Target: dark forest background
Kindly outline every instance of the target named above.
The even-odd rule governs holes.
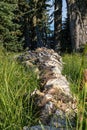
[[[53,0],[52,3],[48,1],[51,1],[49,0],[0,0],[0,44],[4,46],[7,50],[12,51],[21,51],[25,49],[34,49],[40,47],[44,47],[51,48],[57,51],[68,52],[72,52],[72,51],[77,49],[76,45],[73,45],[72,40],[72,33],[70,36],[70,25],[69,12],[68,10],[67,17],[63,23],[62,20],[62,0]],[[75,2],[74,8],[77,3],[81,3],[78,5],[82,5],[82,0],[80,0],[80,2],[77,1],[79,0],[74,0]],[[51,30],[50,26],[52,23],[53,21],[54,23],[54,30]],[[53,9],[51,8],[54,7],[54,11],[49,15],[49,10]],[[67,9],[70,5],[69,0],[66,0],[67,4]],[[85,5],[87,2],[85,1],[84,1]],[[85,12],[84,12],[85,14],[87,13]],[[77,19],[77,18],[78,17],[74,18]]]

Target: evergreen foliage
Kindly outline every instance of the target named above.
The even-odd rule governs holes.
[[[46,2],[50,0],[46,0],[11,0],[0,0],[0,37],[1,41],[0,41],[7,50],[15,51],[19,51],[26,48],[35,49],[33,48],[39,47],[46,46],[47,42],[47,34],[49,30],[50,32],[49,25],[49,16],[47,12],[47,7],[50,7],[50,5]]]
[[[62,0],[53,0],[54,11],[49,17],[49,15],[48,11],[50,10],[52,6],[49,1],[51,0],[0,0],[0,44],[4,44],[3,45],[7,50],[14,51],[20,51],[27,48],[30,49],[34,49],[38,47],[46,47],[51,48],[51,42],[52,44],[52,48],[59,51],[60,50],[65,51],[68,49],[70,52],[71,50],[73,51],[72,45],[69,44],[71,36],[70,35],[70,31],[69,22],[70,22],[68,18],[66,19],[65,23],[63,23],[64,28],[62,28]],[[81,12],[81,16],[83,19],[85,15],[87,11],[87,9],[85,8],[84,8],[87,4],[86,0],[82,1],[75,0],[76,3],[79,9],[79,12]],[[54,36],[53,36],[51,32],[50,25],[54,21]],[[81,7],[81,5],[84,5],[84,7]],[[53,16],[54,18],[54,20],[53,21]]]
[[[17,7],[17,3],[16,0],[11,1],[11,0],[4,1],[2,0],[0,2],[0,37],[1,41],[0,42],[4,44],[3,45],[7,50],[16,51],[20,50],[22,49],[22,45],[20,41],[19,42],[19,37],[21,34],[20,30],[18,29],[20,29],[20,25],[18,23],[14,22],[14,20],[16,17],[15,13],[13,12],[15,11]]]

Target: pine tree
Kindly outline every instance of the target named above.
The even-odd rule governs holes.
[[[20,30],[18,29],[20,29],[20,25],[17,23],[16,23],[14,19],[16,19],[16,14],[14,12],[16,11],[17,7],[17,1],[15,0],[0,0],[0,37],[1,41],[0,41],[7,50],[16,51],[21,50],[23,45],[22,44],[19,39],[19,38],[21,34]]]
[[[46,3],[48,1],[46,0],[34,0],[30,3],[33,3],[31,5],[32,11],[33,9],[32,15],[32,19],[31,17],[33,25],[33,31],[32,32],[33,36],[32,34],[33,38],[32,36],[33,42],[31,42],[36,44],[36,47],[41,47],[46,45],[47,34],[46,34],[49,27],[48,22],[49,20],[47,12],[47,7],[50,6],[50,5]]]
[[[28,1],[23,0],[19,0],[19,4],[18,4],[20,12],[21,12],[21,15],[20,15],[22,19],[21,24],[22,22],[22,27],[24,39],[25,39],[24,48],[28,48],[27,47],[31,49],[33,49],[37,47],[40,47],[45,46],[46,38],[47,38],[46,35],[46,31],[48,26],[48,22],[47,7],[48,6],[46,2],[48,0],[28,0],[30,1],[26,0]]]
[[[47,12],[47,7],[50,6],[50,5],[45,2],[50,0],[2,0],[0,2],[0,20],[1,18],[0,24],[1,24],[0,28],[1,36],[0,34],[1,41],[3,44],[3,46],[9,50],[11,50],[15,51],[19,50],[23,48],[25,49],[26,48],[34,49],[35,48],[44,46],[48,44],[47,39],[47,33],[49,29],[49,22],[48,24],[49,18]],[[24,42],[24,46],[23,44]]]

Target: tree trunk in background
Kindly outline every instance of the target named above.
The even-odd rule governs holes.
[[[21,33],[23,33],[24,41],[24,49],[29,48],[30,48],[31,45],[29,33],[29,20],[30,18],[28,14],[25,13],[27,12],[29,7],[28,2],[27,4],[25,0],[18,0],[18,9],[20,13],[20,23],[22,27],[23,32]]]
[[[85,5],[86,3],[86,1],[81,2],[83,1],[76,2],[78,1],[75,0],[65,0],[67,1],[69,17],[70,34],[71,39],[72,51],[78,51],[81,47],[82,46],[85,44],[86,44],[87,40],[87,30],[86,32],[87,28],[87,10]],[[84,15],[83,13],[84,11]]]
[[[55,0],[55,5],[54,9],[55,7],[54,14],[54,30],[55,44],[55,50],[58,51],[60,50],[61,38],[62,22],[62,0]]]
[[[34,36],[35,42],[38,44],[35,46],[39,47],[43,47],[42,37],[41,36],[39,31],[38,22],[37,14],[35,13],[34,17],[33,18],[33,23],[34,27],[35,31],[34,29],[35,33],[35,38]],[[37,8],[38,0],[34,0],[35,4],[35,9],[37,12]]]
[[[25,48],[30,48],[31,45],[30,40],[29,31],[29,27],[28,18],[25,18],[25,19],[24,23],[25,21],[24,29],[24,35],[25,41],[24,48],[27,49]]]

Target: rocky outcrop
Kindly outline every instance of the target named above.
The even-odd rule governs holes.
[[[66,130],[66,127],[69,127],[70,130],[74,127],[75,127],[75,118],[77,110],[76,105],[76,100],[72,95],[71,93],[69,84],[65,76],[63,76],[61,72],[62,72],[63,65],[61,56],[60,56],[55,52],[52,50],[51,50],[44,48],[39,48],[34,51],[28,51],[22,55],[18,58],[24,64],[31,67],[34,66],[39,69],[36,69],[39,75],[41,86],[40,90],[37,90],[37,89],[32,93],[31,94],[31,98],[34,98],[35,102],[35,104],[39,107],[40,115],[40,120],[42,124],[48,126],[49,128],[49,130],[50,130],[50,129],[49,125],[56,129],[51,129],[51,130],[55,130],[57,129],[56,128],[60,130]],[[25,129],[23,130],[27,130],[27,128],[28,127],[24,127]],[[36,130],[34,125],[33,130]],[[38,130],[40,126],[41,129],[40,125],[37,129]]]

